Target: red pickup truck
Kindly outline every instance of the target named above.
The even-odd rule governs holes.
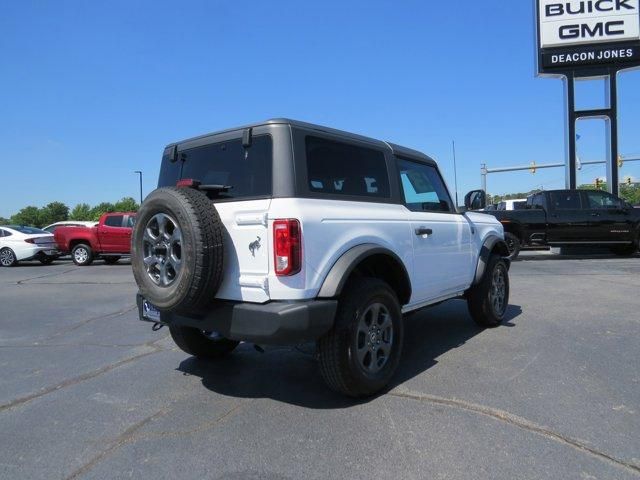
[[[131,238],[132,228],[135,222],[135,212],[117,212],[102,214],[96,227],[60,227],[55,230],[54,237],[60,251],[65,255],[70,253],[75,264],[81,266],[88,266],[97,258],[102,258],[108,264],[115,264],[122,256],[130,256]]]

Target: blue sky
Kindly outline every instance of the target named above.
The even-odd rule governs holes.
[[[225,1],[20,1],[1,4],[0,136],[3,179],[0,197],[0,216],[8,216],[27,205],[42,206],[51,201],[63,201],[71,207],[80,202],[97,203],[138,195],[138,180],[133,170],[144,170],[144,195],[155,187],[163,146],[171,141],[264,119],[284,116],[322,124],[396,142],[425,152],[438,159],[449,183],[453,187],[451,140],[456,139],[459,193],[479,187],[481,162],[492,167],[564,161],[563,92],[561,80],[534,78],[534,26],[532,2],[499,0],[446,2],[390,1]],[[640,154],[640,71],[622,73],[620,81],[621,154]],[[500,193],[564,186],[563,169],[489,176],[489,192]],[[594,121],[579,125],[581,158],[598,159],[604,155],[603,126]],[[578,178],[585,183],[605,174],[605,166],[585,167]],[[586,85],[580,102],[593,103],[600,90]],[[620,175],[640,177],[639,163],[625,165]]]

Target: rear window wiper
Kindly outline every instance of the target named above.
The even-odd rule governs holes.
[[[205,191],[224,192],[228,192],[231,188],[232,190],[234,186],[228,185],[208,184],[210,185],[200,185],[196,187],[199,190]]]
[[[234,188],[234,187],[230,185],[214,184],[201,184],[201,182],[197,180],[191,179],[182,179],[177,182],[176,187],[186,187],[204,191],[209,191],[219,193],[225,193]]]

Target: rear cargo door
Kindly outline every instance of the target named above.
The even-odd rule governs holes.
[[[216,208],[221,219],[224,233],[224,280],[216,296],[221,299],[264,303],[269,300],[267,278],[269,271],[269,255],[267,213],[271,202],[272,188],[272,140],[270,135],[254,135],[249,146],[243,146],[242,138],[234,138],[178,151],[182,163],[181,178],[197,180],[203,185],[216,186],[216,189],[207,189],[207,194],[212,202],[212,208]]]

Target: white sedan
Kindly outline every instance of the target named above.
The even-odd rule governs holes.
[[[57,245],[54,240],[54,235],[42,230],[36,228],[23,226],[15,226],[0,226],[0,265],[6,267],[14,266],[19,261],[36,259],[45,264],[49,264],[59,256]]]

